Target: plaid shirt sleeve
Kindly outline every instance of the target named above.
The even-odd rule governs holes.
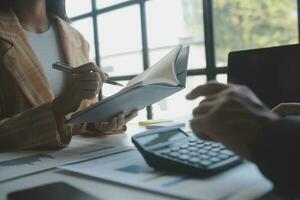
[[[8,118],[0,118],[0,151],[7,150],[17,150],[41,148],[60,148],[68,145],[71,139],[71,127],[63,122],[65,121],[58,122],[55,118],[54,114],[52,110],[52,102],[50,102],[40,106],[29,109],[12,117]],[[0,109],[0,117],[2,116],[2,112]]]

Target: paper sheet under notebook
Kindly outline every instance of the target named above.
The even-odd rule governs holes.
[[[51,151],[24,151],[20,152],[0,153],[0,183],[7,180],[34,173],[44,170],[54,168],[66,164],[72,163],[89,159],[113,153],[122,151],[128,149],[128,147],[120,146],[114,146],[101,143],[94,143],[96,144],[80,141],[82,140],[73,138],[71,144],[67,147],[63,149]]]
[[[207,179],[198,179],[184,176],[174,175],[166,173],[158,172],[149,167],[137,150],[132,150],[112,155],[107,157],[99,158],[77,164],[73,164],[61,167],[63,169],[89,176],[126,185],[145,190],[183,199],[198,200],[237,199],[241,199],[245,200],[250,199],[254,199],[263,194],[269,191],[272,187],[271,183],[262,176],[256,167],[256,166],[250,163],[245,163],[225,172]],[[235,198],[239,194],[244,194]]]

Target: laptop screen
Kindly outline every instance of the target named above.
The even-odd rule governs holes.
[[[252,89],[257,96],[270,108],[272,108],[280,103],[287,102],[300,102],[300,45],[290,45],[286,46],[282,46],[262,49],[249,50],[236,52],[232,52],[229,54],[228,67],[228,82],[245,85]]]

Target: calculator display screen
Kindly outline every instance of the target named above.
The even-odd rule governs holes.
[[[155,134],[148,135],[138,138],[139,143],[145,147],[148,147],[163,143],[170,142],[180,139],[183,139],[187,137],[187,136],[180,131],[176,130],[171,130],[171,131],[159,133],[155,133]]]

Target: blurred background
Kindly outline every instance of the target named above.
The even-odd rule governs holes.
[[[185,100],[185,95],[196,86],[213,79],[226,83],[227,79],[227,56],[230,51],[298,43],[299,39],[299,14],[298,5],[300,0],[66,0],[67,13],[74,27],[83,34],[90,44],[90,57],[113,79],[125,84],[130,79],[152,65],[178,44],[185,44],[191,46],[188,68],[188,76],[186,89],[142,111],[136,120],[151,118],[175,118],[189,114],[198,102],[190,102]],[[118,87],[105,84],[103,91],[105,96],[109,96],[121,89]]]

